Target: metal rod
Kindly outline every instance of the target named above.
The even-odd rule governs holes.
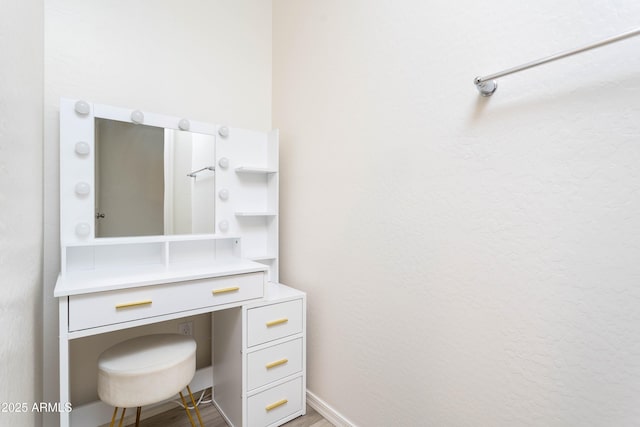
[[[495,73],[480,77],[474,78],[474,83],[483,96],[490,96],[497,88],[497,83],[493,80],[498,78],[531,68],[550,62],[577,54],[613,43],[629,38],[640,35],[640,28],[638,28],[613,37],[612,37],[572,50],[562,52],[514,67]]]
[[[192,177],[195,178],[198,173],[203,171],[206,170],[215,171],[215,167],[213,166],[209,166],[205,167],[187,174],[188,177]]]

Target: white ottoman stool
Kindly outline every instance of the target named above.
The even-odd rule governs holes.
[[[192,426],[195,425],[182,391],[186,386],[197,415],[199,423],[203,426],[201,417],[190,389],[188,385],[195,374],[196,360],[196,342],[192,337],[178,334],[158,334],[134,338],[117,344],[104,351],[98,358],[98,396],[104,402],[115,407],[110,426],[114,425],[118,408],[123,408],[119,426],[122,426],[125,410],[129,407],[137,407],[136,426],[138,426],[142,406],[163,401],[179,393]]]

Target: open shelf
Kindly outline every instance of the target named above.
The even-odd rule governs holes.
[[[249,260],[254,261],[258,261],[256,262],[263,261],[267,261],[274,260],[278,257],[274,255],[262,255],[260,256],[256,256],[248,257]]]
[[[261,174],[271,174],[279,172],[275,169],[269,168],[254,167],[246,166],[240,166],[235,169],[237,173]]]
[[[228,236],[230,235],[207,234],[192,234],[190,235],[165,235],[145,236],[123,237],[117,237],[95,238],[88,241],[84,241],[72,242],[65,244],[66,247],[105,246],[129,244],[157,243],[191,241],[214,240],[239,239],[240,235]]]
[[[62,272],[85,271],[110,271],[121,267],[130,268],[141,265],[156,266],[160,268],[170,269],[180,265],[205,265],[223,259],[236,258],[240,256],[240,237],[236,236],[206,235],[190,236],[158,236],[96,239],[83,245],[71,245],[62,247]]]
[[[279,185],[278,130],[265,133],[252,132],[233,128],[228,138],[222,138],[216,141],[216,163],[224,158],[230,167],[216,170],[216,188],[225,190],[229,197],[216,203],[216,222],[226,221],[229,234],[241,235],[241,245],[238,245],[240,257],[259,262],[269,267],[268,280],[278,282],[278,238],[279,216]]]
[[[262,212],[235,212],[235,215],[239,217],[247,217],[266,216],[278,216],[277,212],[269,211],[264,211]]]

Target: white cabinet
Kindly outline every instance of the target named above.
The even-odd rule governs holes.
[[[234,312],[229,310],[216,313],[213,322],[214,336],[218,337],[212,351],[214,362],[214,402],[228,423],[234,427],[263,426],[275,427],[306,413],[305,395],[306,391],[306,297],[304,293],[280,284],[268,283],[264,299],[244,306]],[[241,360],[233,356],[242,353]]]

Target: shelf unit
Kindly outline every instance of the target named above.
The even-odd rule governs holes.
[[[278,192],[279,182],[278,159],[278,130],[267,133],[234,128],[230,128],[227,137],[218,137],[216,146],[217,181],[216,185],[218,192],[222,190],[226,191],[227,199],[218,198],[216,205],[218,232],[242,236],[241,257],[262,263],[269,267],[269,281],[278,283]]]
[[[62,247],[61,258],[62,274],[83,271],[112,271],[116,269],[129,269],[138,266],[165,268],[166,269],[188,265],[192,266],[205,265],[241,257],[241,240],[239,236],[197,235],[185,235],[183,236],[154,236],[142,237],[94,239],[90,244],[69,244]]]

